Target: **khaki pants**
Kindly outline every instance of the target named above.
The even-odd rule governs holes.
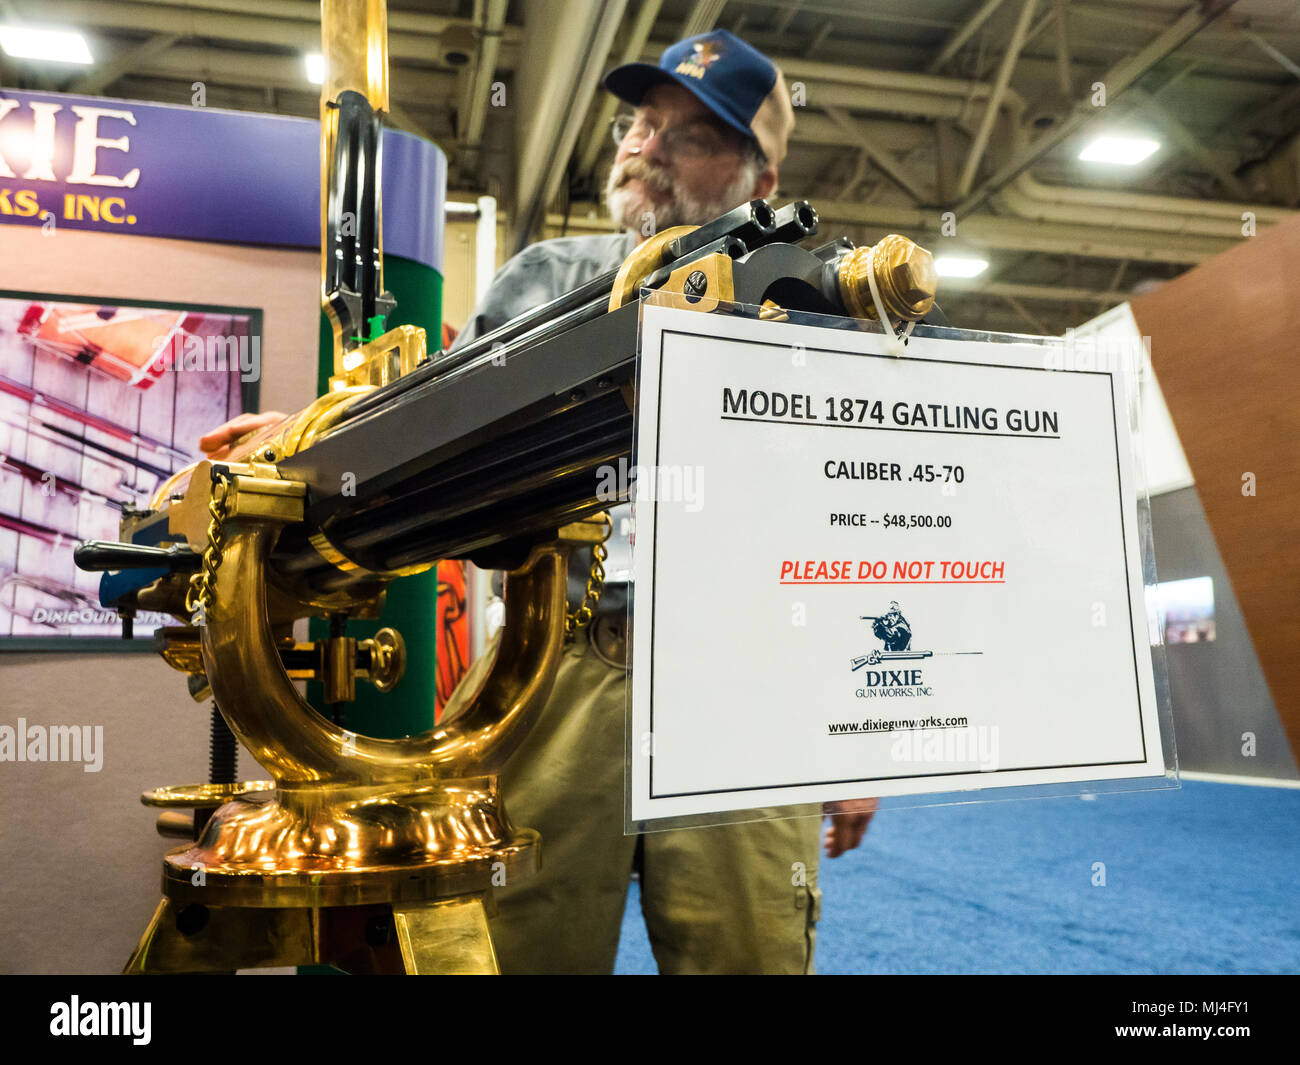
[[[506,767],[501,779],[505,807],[515,824],[538,829],[542,836],[542,869],[537,877],[496,890],[499,912],[490,925],[503,973],[609,973],[613,969],[638,837],[623,835],[626,672],[603,663],[591,650],[585,631],[567,648],[552,694],[535,729]],[[820,820],[815,806],[797,808],[809,816],[645,834],[641,883],[642,909],[656,961],[662,973],[811,973],[820,897],[817,884]]]

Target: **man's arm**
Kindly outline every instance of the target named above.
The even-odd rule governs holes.
[[[238,439],[271,426],[285,419],[287,415],[276,410],[258,413],[243,413],[203,435],[198,442],[199,448],[207,458],[215,460],[227,457]]]

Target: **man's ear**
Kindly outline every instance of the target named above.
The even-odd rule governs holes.
[[[775,165],[770,165],[759,174],[755,182],[754,189],[751,199],[767,198],[775,193],[777,186],[777,169]]]

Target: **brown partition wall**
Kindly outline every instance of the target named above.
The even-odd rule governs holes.
[[[1141,333],[1151,338],[1152,360],[1196,482],[1196,487],[1294,754],[1300,759],[1300,520],[1300,217],[1294,217],[1207,261],[1155,291],[1133,299],[1131,306]]]

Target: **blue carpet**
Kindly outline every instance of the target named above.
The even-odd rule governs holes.
[[[1180,790],[897,810],[877,815],[860,849],[822,864],[823,915],[818,931],[817,968],[820,973],[1300,973],[1300,791],[1186,781]],[[632,885],[616,972],[630,974],[656,972],[640,913],[639,892]],[[1092,886],[1095,862],[1105,863],[1105,886]]]

